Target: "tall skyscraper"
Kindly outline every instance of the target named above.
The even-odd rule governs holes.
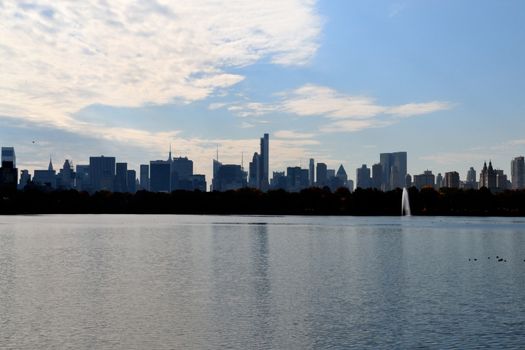
[[[407,152],[396,152],[392,153],[380,153],[380,163],[382,167],[383,172],[382,181],[382,189],[386,191],[404,187],[405,178],[407,174]]]
[[[102,190],[113,191],[114,187],[115,171],[115,164],[116,162],[115,157],[109,157],[102,156],[98,157],[90,157],[90,171],[91,189],[94,191],[100,191]]]
[[[136,175],[136,171],[134,170],[127,170],[126,175],[127,179],[127,192],[134,193],[136,192],[137,188],[136,184],[137,182]]]
[[[263,137],[260,140],[260,165],[259,169],[260,173],[260,184],[259,188],[263,191],[268,190],[269,184],[269,134],[265,133]]]
[[[171,192],[171,162],[162,160],[156,160],[154,161],[150,161],[150,191],[155,192]]]
[[[48,169],[46,170],[35,170],[34,172],[33,181],[34,183],[42,186],[46,186],[54,189],[57,188],[57,179],[56,172],[53,167],[52,161],[51,158],[49,162]]]
[[[365,163],[361,167],[356,170],[356,187],[365,189],[371,187],[370,167],[369,169]]]
[[[193,166],[193,161],[188,159],[187,157],[177,157],[172,159],[171,164],[171,191],[178,190],[193,190],[192,186]]]
[[[328,178],[327,169],[327,165],[324,163],[317,163],[316,170],[316,183],[318,187],[323,187],[327,185]]]
[[[140,167],[140,189],[143,190],[149,191],[150,190],[149,179],[149,165],[147,164],[141,164]]]
[[[480,188],[484,187],[494,192],[497,188],[497,175],[493,168],[491,161],[489,161],[489,166],[487,167],[486,161],[480,174],[479,187]]]
[[[1,157],[2,167],[4,167],[3,163],[6,162],[11,162],[11,166],[12,168],[16,168],[16,157],[14,147],[1,147]]]
[[[256,151],[253,156],[252,160],[249,164],[249,175],[248,186],[252,188],[259,188],[260,184],[260,177],[261,173],[260,168],[260,157],[259,155]]]
[[[460,176],[458,172],[454,171],[452,172],[446,172],[444,178],[444,187],[458,189],[460,186]]]
[[[128,191],[127,180],[127,163],[116,163],[116,171],[115,180],[114,191],[117,192],[126,192]]]
[[[511,162],[511,175],[512,189],[525,189],[525,158],[522,156],[514,158]]]
[[[74,173],[73,168],[71,163],[67,158],[64,163],[57,176],[57,188],[66,190],[70,189],[74,187],[75,171]]]
[[[379,190],[381,189],[383,173],[382,167],[383,166],[379,163],[372,165],[372,187]]]
[[[315,168],[315,162],[313,158],[312,157],[309,161],[309,186],[312,187],[314,186],[315,182],[315,174],[314,176]]]
[[[91,191],[90,169],[90,165],[76,165],[75,183],[75,187],[77,191]]]

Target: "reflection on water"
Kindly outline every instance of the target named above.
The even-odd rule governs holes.
[[[0,348],[103,348],[150,349],[193,348],[276,349],[339,348],[430,348],[521,347],[525,337],[525,221],[516,219],[438,218],[243,217],[179,216],[52,216],[2,217],[0,228]],[[497,262],[496,256],[504,257],[508,262]]]

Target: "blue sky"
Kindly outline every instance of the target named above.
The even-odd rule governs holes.
[[[351,1],[275,0],[262,3],[236,0],[226,2],[198,1],[189,3],[146,0],[139,2],[116,1],[103,5],[97,1],[85,1],[82,6],[66,1],[0,1],[0,105],[0,144],[16,146],[19,169],[46,167],[50,153],[58,166],[68,157],[78,164],[86,163],[90,155],[112,155],[136,168],[141,163],[166,157],[170,142],[176,154],[194,159],[196,171],[209,176],[217,143],[222,161],[240,163],[242,153],[246,161],[258,148],[258,137],[269,131],[271,140],[271,170],[276,171],[291,165],[306,164],[310,156],[335,168],[342,162],[352,179],[356,168],[365,163],[370,166],[378,160],[380,152],[408,151],[409,173],[416,174],[431,168],[435,173],[456,170],[464,177],[470,165],[479,170],[484,160],[492,159],[495,166],[508,172],[511,158],[525,153],[525,25],[525,1]]]

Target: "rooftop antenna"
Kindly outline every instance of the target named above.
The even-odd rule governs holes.
[[[244,170],[243,154],[243,150],[241,153],[241,169]]]
[[[217,143],[216,148],[216,159],[218,163],[219,160],[219,146]]]

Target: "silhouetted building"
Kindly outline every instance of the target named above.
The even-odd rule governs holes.
[[[18,187],[19,190],[23,190],[31,181],[31,175],[30,175],[28,170],[22,170],[21,173],[19,182]]]
[[[191,183],[191,190],[198,190],[202,192],[206,192],[207,186],[206,180],[205,179],[205,175],[199,174],[195,174],[190,177]]]
[[[503,170],[495,170],[496,176],[496,185],[497,191],[504,191],[510,188],[510,184],[508,180],[508,178],[506,174],[504,174]]]
[[[72,165],[70,161],[66,159],[63,165],[62,169],[60,169],[56,181],[58,190],[59,189],[68,190],[73,188],[74,186],[75,177],[75,173],[73,170]]]
[[[476,170],[472,167],[470,167],[469,171],[468,169],[466,180],[463,187],[465,189],[477,189],[478,187],[477,177]]]
[[[75,182],[75,188],[79,191],[85,191],[89,192],[92,191],[91,185],[90,174],[90,166],[88,165],[76,165]]]
[[[1,150],[1,159],[2,167],[4,167],[4,162],[11,162],[11,166],[6,164],[6,167],[10,167],[12,169],[16,168],[16,157],[14,147],[2,147]]]
[[[371,184],[372,180],[370,176],[370,168],[367,167],[364,163],[361,167],[356,170],[356,187],[358,188],[362,188],[364,189],[372,187]]]
[[[259,189],[264,191],[268,190],[269,184],[269,134],[265,133],[260,140],[260,162],[259,171],[261,172],[260,179],[260,185]]]
[[[382,167],[383,166],[379,163],[372,165],[372,187],[376,189],[381,189],[383,173]]]
[[[249,187],[254,188],[259,188],[260,184],[260,177],[261,173],[260,168],[260,157],[259,155],[256,151],[253,156],[252,160],[249,164],[249,178],[248,183]]]
[[[115,166],[116,162],[115,157],[109,157],[101,156],[99,157],[90,157],[90,168],[89,175],[90,173],[91,190],[94,191],[114,191],[115,173]]]
[[[149,179],[149,165],[147,164],[141,164],[140,167],[140,189],[143,190],[149,191],[150,190]]]
[[[438,175],[436,177],[435,189],[438,190],[443,187],[444,187],[443,181],[444,181],[443,177],[441,173],[438,173]]]
[[[115,177],[114,192],[126,192],[128,191],[127,186],[127,163],[120,162],[116,162],[116,172]]]
[[[286,190],[290,192],[297,192],[309,187],[309,169],[302,169],[299,167],[287,167],[286,184]]]
[[[348,177],[346,172],[342,164],[341,164],[337,171],[336,175],[335,176],[342,181],[344,187],[345,185],[346,187],[347,180],[348,182]]]
[[[277,189],[281,189],[286,190],[287,186],[287,178],[285,174],[285,172],[273,172],[273,178],[272,176],[270,187],[275,190]]]
[[[247,174],[242,169],[241,165],[227,164],[222,164],[218,162],[213,164],[217,167],[214,177],[212,181],[213,185],[212,184],[213,191],[223,191],[234,190],[242,188],[247,187]]]
[[[55,189],[57,188],[56,179],[57,181],[56,172],[53,168],[52,160],[50,159],[49,163],[48,168],[47,170],[36,170],[34,171],[33,182],[34,183],[41,186],[45,186],[50,188]]]
[[[480,174],[479,187],[480,188],[485,187],[490,190],[494,191],[497,189],[496,178],[497,175],[492,166],[492,164],[490,161],[488,167],[487,167],[486,161],[482,170]]]
[[[380,163],[382,167],[383,174],[382,179],[382,189],[386,191],[404,187],[405,179],[407,172],[407,152],[397,152],[393,153],[380,153]]]
[[[315,163],[314,159],[311,158],[309,161],[309,187],[313,187],[315,184]]]
[[[155,192],[171,192],[171,164],[169,161],[159,160],[150,161],[150,191]]]
[[[511,162],[511,175],[512,189],[525,189],[525,158],[522,156],[514,158]]]
[[[135,193],[137,190],[137,182],[136,171],[134,170],[127,170],[126,175],[126,191],[131,193]]]
[[[324,163],[317,163],[316,170],[316,175],[317,185],[318,187],[322,187],[327,186],[328,182],[327,165]]]
[[[414,186],[420,189],[427,187],[431,187],[434,188],[435,184],[435,177],[430,170],[426,170],[423,174],[418,175],[414,175]]]
[[[405,177],[405,188],[409,188],[412,187],[412,176],[409,174],[408,173]]]
[[[13,147],[2,147],[1,152],[0,182],[0,190],[3,192],[11,192],[16,191],[18,183],[18,170],[16,167],[16,161],[15,152]]]
[[[180,189],[189,190],[193,190],[192,186],[193,182],[192,175],[193,177],[193,161],[188,159],[187,157],[177,157],[172,159],[172,166],[171,170],[172,174],[171,185],[171,191]]]
[[[443,187],[459,189],[460,187],[460,176],[458,172],[454,171],[452,172],[446,172],[444,178],[444,183]]]

